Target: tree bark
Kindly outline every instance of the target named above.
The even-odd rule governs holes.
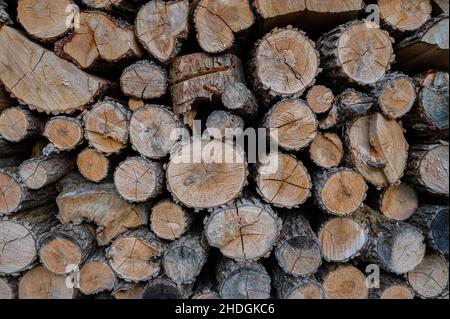
[[[325,299],[323,288],[321,284],[312,277],[295,277],[288,274],[284,272],[278,267],[274,267],[272,270],[274,285],[276,293],[276,297],[279,299]]]
[[[81,175],[89,181],[96,183],[103,181],[107,176],[109,172],[110,168],[110,162],[108,158],[103,154],[95,149],[91,148],[86,148],[80,152],[77,157],[77,168]]]
[[[120,11],[126,13],[133,13],[137,11],[141,5],[146,2],[143,0],[82,0],[83,4],[92,9],[107,11]]]
[[[408,283],[402,278],[385,273],[381,273],[379,281],[379,288],[372,289],[370,295],[370,299],[399,299],[403,300],[410,299],[414,299],[415,295],[414,291],[410,287]]]
[[[168,278],[163,275],[151,281],[145,286],[144,290],[143,299],[189,299],[192,294],[192,285],[179,285],[173,282]]]
[[[1,113],[0,118],[0,135],[8,141],[13,142],[19,142],[36,136],[41,133],[43,126],[43,122],[41,118],[23,106],[17,107],[12,107],[5,110]]]
[[[318,125],[319,129],[324,130],[329,130],[336,127],[338,123],[338,109],[337,107],[334,103],[332,107],[329,111],[325,116],[325,117],[319,120],[319,124]]]
[[[202,272],[199,277],[191,299],[201,300],[202,299],[208,300],[213,299],[220,299],[219,293],[217,289],[217,285],[214,277],[211,272]]]
[[[115,299],[132,299],[134,300],[139,299],[143,299],[144,289],[144,285],[142,284],[137,284],[128,282],[120,281],[115,287],[114,291],[112,293]]]
[[[365,115],[369,112],[374,104],[375,100],[370,96],[364,93],[357,91],[353,89],[347,89],[335,98],[335,102],[334,102],[337,108],[337,125],[341,126],[352,120]]]
[[[67,151],[71,150],[75,148],[83,142],[84,136],[84,131],[82,121],[78,118],[71,117],[65,116],[56,116],[49,119],[46,123],[43,134],[54,146],[57,150],[62,151]]]
[[[157,237],[167,240],[175,240],[187,232],[193,221],[194,217],[192,213],[187,211],[183,207],[168,199],[164,199],[154,205],[151,210],[150,223],[151,230],[154,232]]]
[[[246,119],[252,119],[256,117],[258,113],[258,103],[256,99],[251,90],[248,89],[243,83],[237,82],[230,82],[225,84],[221,97],[222,104],[229,110],[234,113]]]
[[[29,145],[26,143],[12,143],[6,140],[0,136],[0,156],[1,158],[14,157],[19,156],[19,157],[23,156],[27,154],[29,150],[27,149]]]

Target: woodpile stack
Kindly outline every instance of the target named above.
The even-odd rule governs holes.
[[[179,298],[212,299],[222,298],[369,299],[448,298],[449,268],[449,142],[449,55],[448,2],[433,0],[323,0],[170,0],[0,0],[0,298],[117,298]]]

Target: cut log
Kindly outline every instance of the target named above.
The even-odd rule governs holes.
[[[188,299],[192,294],[192,285],[179,285],[175,283],[165,276],[163,275],[151,281],[145,286],[144,290],[143,299]]]
[[[322,255],[319,243],[315,234],[312,230],[308,220],[301,212],[295,211],[283,215],[283,225],[282,230],[275,247],[274,254],[278,263],[283,270],[285,272],[296,277],[309,275],[315,273],[321,264],[322,259]]]
[[[199,276],[196,282],[196,286],[193,293],[192,299],[205,300],[220,299],[219,293],[217,289],[215,279],[212,272],[206,271]]]
[[[344,125],[349,121],[356,118],[366,115],[370,110],[374,104],[374,98],[364,93],[357,91],[353,89],[347,89],[335,98],[335,102],[334,102],[337,108],[338,119],[338,126]]]
[[[324,169],[328,169],[339,166],[344,156],[344,148],[342,142],[340,138],[337,134],[333,133],[324,133],[322,134],[318,133],[312,142],[309,148],[309,152],[311,160],[319,167]]]
[[[338,109],[337,107],[334,103],[332,107],[329,111],[325,116],[324,118],[319,120],[319,128],[322,130],[328,130],[333,128],[337,126],[338,122]]]
[[[126,107],[113,100],[105,100],[94,105],[94,107],[84,115],[85,137],[89,142],[90,145],[99,151],[108,155],[119,152],[127,146],[129,133],[128,134],[129,126],[130,112]]]
[[[94,231],[90,226],[84,225],[79,225],[67,224],[65,225],[59,225],[50,230],[45,237],[41,239],[39,252],[39,256],[42,263],[49,271],[58,275],[68,274],[74,270],[69,267],[71,265],[75,265],[79,266],[84,263],[93,250],[95,243],[95,236]]]
[[[449,252],[449,225],[448,221],[449,215],[449,209],[445,206],[423,205],[417,210],[409,220],[410,223],[421,229],[428,239],[428,246],[440,253],[448,256]]]
[[[381,80],[389,69],[391,64],[394,60],[394,54],[392,44],[394,40],[389,36],[388,32],[376,27],[365,21],[353,21],[346,24],[342,25],[323,35],[317,43],[322,59],[322,65],[325,70],[327,75],[337,82],[347,81],[355,83],[359,85],[368,85],[373,84]]]
[[[366,285],[366,277],[359,269],[354,266],[347,264],[341,265],[333,269],[333,267],[328,267],[322,270],[320,274],[322,278],[323,282],[322,282],[325,295],[327,299],[368,299],[369,291]]]
[[[61,57],[69,60],[73,62],[82,69],[88,69],[97,67],[99,62],[110,63],[128,61],[141,57],[142,52],[133,31],[133,28],[124,21],[115,19],[111,16],[102,12],[91,12],[88,11],[79,13],[79,27],[75,28],[69,35],[55,44],[55,52]]]
[[[162,263],[165,274],[173,281],[178,284],[190,284],[195,282],[196,278],[200,273],[208,258],[209,246],[202,232],[198,230],[194,230],[171,243],[164,252]]]
[[[382,273],[379,279],[379,288],[372,289],[370,295],[370,299],[399,299],[403,300],[410,299],[414,299],[415,295],[414,291],[410,287],[408,283],[405,280],[395,276],[384,273]]]
[[[57,116],[49,119],[46,124],[44,130],[43,135],[53,144],[55,148],[61,151],[68,151],[73,149],[79,145],[83,142],[84,134],[82,123],[81,119],[64,116]]]
[[[410,149],[407,173],[409,180],[413,183],[420,189],[434,195],[449,196],[449,147],[447,143],[440,144],[422,144],[412,145]]]
[[[232,204],[223,206],[215,210],[208,216],[204,219],[205,229],[205,234],[210,246],[219,248],[224,256],[238,260],[256,260],[262,257],[268,257],[281,231],[282,222],[269,205],[264,205],[256,199],[241,199]]]
[[[392,73],[386,75],[384,79],[376,83],[375,87],[372,93],[373,96],[377,97],[378,101],[377,105],[379,106],[385,116],[391,119],[397,119],[402,117],[412,109],[416,99],[416,89],[414,81],[409,76],[399,73]]]
[[[142,106],[146,105],[145,104],[145,102],[143,100],[134,98],[130,98],[128,102],[128,106],[130,110],[134,112],[135,111]]]
[[[179,139],[179,135],[184,126],[175,114],[170,111],[167,107],[158,105],[146,105],[141,107],[132,114],[130,124],[130,140],[133,148],[144,156],[153,159],[160,159],[167,156]]]
[[[105,291],[112,291],[116,284],[117,280],[115,274],[107,262],[104,251],[100,250],[89,257],[89,258],[80,269],[79,276],[79,282],[80,290],[83,294],[87,295],[91,295],[99,293]]]
[[[249,1],[235,0],[200,0],[196,8],[194,15],[194,20],[198,43],[203,50],[209,53],[217,53],[225,51],[229,49],[233,46],[235,38],[234,33],[239,33],[249,28],[253,25],[255,18],[251,9]]]
[[[422,298],[436,298],[443,294],[449,285],[449,270],[448,261],[441,255],[433,253],[428,253],[420,264],[412,271],[408,272],[407,279],[409,283],[418,296]]]
[[[75,289],[67,287],[67,276],[59,276],[54,274],[42,266],[38,266],[30,270],[19,280],[18,293],[19,299],[71,299],[75,297]]]
[[[120,79],[121,88],[124,94],[130,97],[146,100],[160,97],[165,94],[167,87],[167,74],[165,70],[159,66],[148,60],[144,60],[135,63],[127,67],[123,72]]]
[[[260,263],[247,261],[239,261],[239,262],[229,259],[223,258],[218,264],[216,268],[216,275],[220,297],[223,299],[267,299],[270,297],[271,283],[271,279],[265,268]]]
[[[137,37],[145,49],[154,57],[163,63],[169,63],[178,53],[181,46],[181,40],[188,37],[189,27],[188,19],[189,15],[189,0],[183,0],[165,1],[159,0],[154,0],[141,7],[137,16],[135,24],[135,32]]]
[[[314,42],[309,39],[303,31],[288,26],[287,28],[273,30],[257,42],[253,56],[252,64],[255,89],[264,95],[268,102],[272,100],[276,97],[300,97],[308,87],[314,85],[316,77],[321,70],[319,67],[319,53],[316,51]]]
[[[24,107],[11,107],[3,111],[0,116],[0,135],[8,141],[13,142],[19,142],[28,139],[32,138],[41,133],[43,125],[41,118]]]
[[[71,171],[74,166],[73,160],[65,155],[56,154],[48,156],[43,155],[29,159],[21,164],[19,168],[19,174],[23,183],[29,188],[35,190],[40,189],[48,185],[57,181]]]
[[[135,156],[127,159],[118,166],[117,167],[114,174],[114,181],[116,188],[121,196],[126,200],[132,202],[144,202],[151,198],[154,198],[163,192],[164,185],[164,174],[162,164],[157,162],[151,161],[141,156]]]
[[[389,31],[391,30],[403,32],[408,32],[417,30],[431,18],[432,7],[430,0],[415,0],[411,1],[397,0],[378,0],[378,4],[380,17]]]
[[[272,271],[273,277],[273,284],[275,288],[276,294],[277,299],[324,299],[324,293],[322,285],[317,281],[313,278],[307,277],[295,277],[288,274],[284,272],[279,267],[275,267]]]
[[[38,255],[38,245],[43,236],[53,227],[57,224],[56,216],[57,210],[55,206],[51,205],[27,211],[22,212],[8,218],[2,218],[0,221],[0,241],[2,254],[0,260],[0,273],[8,275],[16,275],[25,270],[34,266]]]
[[[311,195],[312,183],[308,172],[304,165],[293,156],[281,153],[273,153],[264,159],[258,167],[254,178],[256,182],[256,189],[258,193],[264,201],[276,207],[281,207],[290,208],[297,207],[305,202]]]
[[[310,144],[315,137],[317,133],[318,122],[314,113],[303,100],[297,99],[285,99],[274,105],[266,114],[264,120],[264,127],[271,131],[269,132],[271,139],[277,143],[281,148],[287,151],[297,151],[306,147]]]
[[[0,194],[2,195],[0,199],[0,215],[9,215],[12,213],[40,206],[55,198],[57,194],[55,188],[51,185],[35,191],[29,189],[23,184],[19,175],[19,167],[10,167],[0,170]]]
[[[448,71],[449,67],[449,17],[442,15],[430,20],[412,35],[403,40],[396,46],[395,51],[398,69],[416,73],[432,68],[442,69]]]
[[[132,283],[122,281],[118,284],[117,284],[112,294],[113,295],[115,299],[130,299],[134,300],[139,299],[143,299],[144,290],[144,286],[145,285]]]
[[[106,251],[106,256],[111,267],[118,277],[126,281],[135,282],[146,281],[156,277],[159,273],[161,268],[161,260],[165,244],[155,237],[153,233],[146,229],[140,229],[128,232],[119,236]]]
[[[80,152],[77,157],[77,166],[78,170],[83,177],[92,182],[97,183],[103,180],[107,177],[110,167],[110,163],[108,158],[100,152],[92,148],[86,148]]]
[[[198,210],[202,209],[213,208],[231,202],[240,195],[247,181],[247,166],[245,161],[243,152],[229,143],[225,143],[215,140],[210,141],[200,140],[194,140],[194,142],[182,146],[172,153],[167,168],[166,174],[167,186],[176,201],[181,203],[186,206]]]
[[[329,111],[333,104],[335,97],[331,89],[323,85],[314,85],[308,92],[306,99],[308,106],[317,114],[321,114]]]
[[[12,277],[0,277],[0,300],[15,299],[17,298],[17,280]]]
[[[166,199],[159,202],[152,207],[150,219],[150,223],[151,229],[159,238],[167,240],[174,240],[186,233],[193,221],[193,217],[192,213],[188,212],[181,206],[170,200]]]
[[[51,1],[53,0],[19,0],[17,6],[17,19],[30,36],[38,40],[48,42],[52,42],[62,37],[72,29],[73,15],[79,10],[71,0]]]
[[[350,168],[335,168],[327,171],[318,171],[313,173],[314,195],[315,201],[318,207],[327,213],[339,216],[351,214],[361,207],[366,197],[366,193],[368,188],[362,176]]]
[[[71,113],[77,110],[83,110],[109,87],[109,82],[98,77],[89,75],[81,71],[73,64],[57,57],[55,54],[32,42],[19,32],[7,25],[0,28],[0,42],[5,44],[0,47],[0,80],[8,91],[12,93],[21,103],[41,112],[57,114],[62,113]],[[27,53],[26,58],[20,55],[21,51]]]
[[[210,136],[220,140],[224,139],[228,141],[232,141],[235,136],[243,132],[245,128],[245,124],[243,119],[239,116],[226,111],[219,110],[211,113],[208,117],[206,123],[206,129],[203,134],[203,138],[208,139]]]
[[[241,116],[246,119],[252,119],[257,116],[258,112],[258,103],[256,99],[251,90],[248,89],[243,83],[237,82],[230,82],[225,84],[221,97],[222,104],[229,110]]]
[[[138,228],[148,224],[149,209],[147,204],[132,204],[125,201],[121,197],[117,192],[112,182],[104,182],[99,184],[89,183],[78,175],[70,175],[61,181],[62,190],[56,200],[59,208],[59,213],[58,218],[62,224],[73,222],[78,225],[83,221],[91,222],[97,225],[96,233],[98,245],[103,246],[107,245],[115,238],[119,235],[129,230]]]

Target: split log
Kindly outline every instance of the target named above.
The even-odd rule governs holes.
[[[71,117],[63,116],[57,116],[49,119],[46,123],[43,134],[54,146],[57,150],[62,151],[68,151],[73,149],[82,143],[84,136],[84,132],[82,122],[80,119]]]
[[[202,232],[198,230],[194,230],[169,244],[162,259],[162,264],[165,274],[173,281],[177,284],[190,284],[195,282],[196,278],[200,273],[207,260],[209,249],[208,244]]]
[[[9,215],[12,213],[37,207],[46,203],[55,198],[57,194],[55,188],[51,185],[35,191],[29,189],[23,184],[19,175],[19,167],[11,167],[0,170],[0,194],[2,195],[0,199],[0,215]]]
[[[449,225],[448,221],[449,215],[449,209],[445,206],[423,205],[414,212],[413,216],[409,220],[410,223],[421,229],[426,236],[428,241],[428,246],[440,253],[448,256],[449,252]]]
[[[166,199],[159,202],[154,205],[151,210],[150,223],[151,230],[154,232],[157,237],[167,240],[174,240],[186,233],[193,221],[193,217],[192,213],[188,212],[181,206],[170,200]]]
[[[443,69],[448,71],[449,67],[449,39],[448,35],[449,23],[449,17],[442,14],[441,16],[431,19],[412,35],[403,40],[396,46],[395,51],[397,63],[397,67],[402,70],[416,73],[431,68]]]
[[[220,140],[224,139],[228,141],[232,141],[235,136],[238,135],[244,131],[245,125],[244,120],[239,116],[222,110],[218,110],[211,113],[208,117],[206,123],[206,129],[203,134],[203,138],[208,139],[210,136]]]
[[[237,82],[230,82],[225,84],[221,97],[222,104],[229,110],[233,112],[246,119],[252,119],[257,116],[258,112],[258,103],[256,99],[251,90],[248,89],[243,83]]]
[[[51,205],[27,211],[21,212],[12,216],[0,219],[0,237],[2,256],[0,259],[0,273],[8,275],[16,275],[25,270],[34,266],[38,255],[38,246],[40,241],[47,232],[57,224],[56,216],[57,210],[55,206]]]
[[[204,221],[205,227],[205,234],[210,246],[218,248],[224,256],[238,260],[256,260],[262,257],[268,257],[280,233],[282,225],[281,221],[269,205],[263,204],[256,199],[241,199],[232,204],[223,206],[214,210]]]
[[[161,276],[151,281],[145,286],[143,295],[143,299],[188,299],[192,294],[192,285],[179,285],[175,283],[165,276]]]
[[[326,171],[318,171],[313,173],[314,197],[316,205],[325,212],[331,214],[339,216],[351,214],[360,208],[365,200],[368,187],[361,175],[349,168],[336,168]]]
[[[290,26],[282,29],[274,29],[257,42],[251,64],[255,89],[261,93],[265,98],[267,102],[273,101],[276,97],[284,98],[289,97],[300,97],[308,87],[314,85],[316,77],[321,70],[319,67],[319,54],[315,48],[314,42],[309,39],[304,32]]]
[[[80,290],[83,294],[87,295],[91,295],[99,293],[105,291],[112,291],[116,285],[117,281],[115,274],[107,262],[104,251],[100,250],[89,257],[87,261],[83,265],[80,269],[79,276],[79,282]]]
[[[178,0],[168,1],[156,0],[149,2],[140,9],[135,22],[135,34],[144,48],[154,57],[163,63],[169,63],[179,52],[181,45],[181,40],[188,37],[189,29],[189,24],[188,20],[189,14],[189,0]]]
[[[135,156],[127,159],[118,166],[117,167],[114,174],[114,183],[119,194],[126,200],[132,202],[144,202],[159,195],[163,191],[164,185],[164,174],[162,164],[157,162],[151,161],[141,156]]]
[[[127,146],[128,140],[128,136],[130,113],[126,107],[115,101],[107,99],[94,105],[93,108],[84,115],[85,137],[89,142],[90,145],[99,151],[108,155],[119,152]]]
[[[268,129],[271,139],[276,142],[279,147],[287,151],[297,151],[306,147],[313,141],[317,133],[318,122],[314,113],[303,100],[297,99],[285,99],[274,105],[266,114],[264,120],[264,127]]]
[[[448,287],[449,283],[449,270],[448,261],[441,255],[433,253],[428,253],[420,264],[413,270],[407,273],[407,279],[410,285],[417,295],[423,298],[436,298],[443,294]]]
[[[75,296],[75,289],[67,287],[67,276],[58,276],[48,270],[42,266],[38,266],[26,272],[24,276],[19,279],[18,294],[19,299],[73,299]]]
[[[113,295],[115,299],[130,299],[134,300],[139,299],[143,299],[144,290],[144,286],[145,285],[132,283],[122,281],[118,284],[117,284],[112,294]]]
[[[374,104],[374,98],[364,93],[357,91],[353,89],[347,89],[337,96],[334,102],[337,108],[337,115],[338,113],[337,121],[339,122],[336,124],[340,126],[345,124],[349,121],[356,118],[366,115],[370,110]]]
[[[275,288],[276,294],[277,299],[325,299],[323,288],[321,284],[313,278],[305,277],[295,277],[288,274],[284,272],[279,267],[275,267],[272,271],[273,277],[273,284]]]
[[[95,243],[95,236],[94,231],[90,226],[84,225],[79,225],[68,224],[64,225],[59,225],[50,230],[45,237],[41,239],[39,251],[39,256],[42,263],[49,271],[58,275],[68,274],[74,270],[67,266],[74,265],[79,266],[85,262],[88,257],[93,251]]]
[[[198,43],[203,50],[209,53],[217,53],[225,51],[229,49],[233,46],[235,39],[234,33],[239,33],[249,28],[253,25],[255,18],[251,9],[249,1],[235,0],[200,0],[198,3],[194,13],[194,21]]]
[[[0,30],[0,42],[5,44],[0,47],[0,80],[8,91],[12,93],[21,103],[41,112],[57,114],[62,113],[71,113],[77,110],[83,110],[108,88],[109,82],[98,77],[92,76],[79,70],[76,66],[69,62],[59,58],[53,53],[29,40],[21,33],[10,27],[4,25]],[[20,52],[26,52],[28,57],[25,64]],[[60,79],[64,79],[63,84]]]
[[[430,0],[415,0],[411,1],[395,0],[377,0],[380,15],[385,27],[388,31],[409,32],[417,30],[431,18],[432,7]]]
[[[17,280],[11,277],[0,277],[0,300],[15,299],[17,298]]]
[[[324,118],[319,120],[319,125],[318,125],[321,130],[329,130],[337,126],[338,122],[338,109],[337,107],[334,103],[332,107],[329,111],[325,116]]]
[[[0,135],[8,141],[13,142],[19,142],[36,136],[41,133],[43,125],[41,118],[23,106],[13,107],[6,109],[1,113],[0,118]]]
[[[77,166],[78,170],[83,177],[92,182],[97,183],[103,180],[107,177],[110,167],[110,163],[108,158],[100,152],[92,148],[86,148],[80,152],[77,157]]]
[[[328,169],[339,166],[344,156],[344,148],[342,142],[340,138],[337,134],[333,133],[324,133],[322,134],[318,133],[310,145],[309,150],[309,154],[312,161],[319,167],[324,169]]]
[[[410,287],[408,283],[405,280],[395,276],[384,273],[381,273],[379,280],[379,288],[372,289],[370,295],[370,299],[399,299],[403,300],[410,299],[414,299],[415,295],[414,291]]]
[[[75,63],[80,69],[89,69],[96,68],[99,63],[118,63],[133,60],[142,56],[142,52],[133,31],[133,27],[121,20],[120,21],[105,13],[101,12],[91,12],[88,11],[79,13],[79,27],[75,28],[69,35],[55,44],[55,52],[61,57],[69,60]]]
[[[260,263],[247,261],[240,261],[238,262],[231,259],[222,258],[216,268],[216,275],[220,297],[223,299],[267,299],[270,297],[271,283],[271,279],[265,268]]]
[[[210,141],[200,140],[194,140],[194,142],[182,146],[173,152],[167,166],[166,177],[168,190],[170,191],[177,202],[181,202],[184,206],[193,208],[197,210],[203,209],[212,208],[231,202],[240,195],[247,181],[247,166],[245,161],[243,152],[229,143],[225,143],[215,140]]]
[[[30,36],[38,40],[48,42],[53,42],[67,34],[72,28],[73,16],[78,10],[73,1],[69,0],[53,1],[55,0],[19,0],[17,4],[17,19]]]
[[[326,74],[338,83],[344,81],[353,82],[359,85],[369,85],[374,84],[383,78],[385,74],[390,68],[391,63],[394,61],[394,54],[392,44],[394,40],[390,37],[388,32],[369,24],[367,21],[352,21],[342,25],[323,35],[317,43],[322,59],[322,65],[326,72]]]
[[[146,281],[156,277],[159,273],[161,268],[161,260],[165,246],[163,242],[156,238],[153,233],[146,229],[133,230],[119,236],[106,251],[106,255],[109,264],[119,278],[131,282],[135,282]]]
[[[219,293],[217,289],[215,279],[212,272],[206,271],[199,276],[196,282],[196,286],[191,299],[203,300],[220,299]]]
[[[323,85],[315,85],[309,90],[306,99],[308,106],[317,114],[321,114],[329,111],[333,105],[334,99],[335,97],[331,89]]]
[[[265,158],[258,167],[254,178],[256,182],[256,189],[258,193],[264,201],[276,207],[281,207],[290,208],[297,207],[305,202],[311,195],[311,190],[312,185],[309,173],[303,164],[291,155],[280,153],[273,153]]]
[[[167,89],[167,74],[165,70],[159,66],[148,60],[144,60],[135,63],[127,67],[123,72],[120,79],[120,83],[123,93],[127,96],[145,100],[158,98],[165,94]]]
[[[89,183],[80,176],[74,174],[64,178],[61,182],[61,191],[56,200],[58,205],[59,211],[58,217],[61,223],[65,224],[71,222],[79,225],[83,221],[91,222],[97,225],[96,235],[98,245],[103,246],[107,245],[115,238],[119,235],[129,230],[138,228],[148,224],[149,209],[147,204],[134,204],[126,202],[117,192],[112,182],[104,182],[99,184]]]
[[[323,288],[325,293],[326,299],[368,299],[369,291],[366,285],[366,277],[359,269],[354,266],[347,264],[340,265],[334,268],[330,266],[320,270],[320,275],[322,279]]]
[[[165,106],[155,105],[146,105],[141,107],[132,114],[130,122],[130,140],[133,148],[143,156],[153,159],[160,159],[167,156],[174,146],[178,141],[180,132],[184,128],[178,117]]]
[[[281,232],[274,250],[274,254],[278,263],[284,272],[296,277],[309,275],[315,273],[321,264],[322,260],[322,254],[318,240],[315,234],[312,230],[309,222],[301,212],[293,211],[282,215],[283,225]]]
[[[449,196],[449,173],[448,169],[449,165],[449,147],[447,143],[443,143],[441,144],[422,144],[412,145],[410,149],[407,172],[406,172],[410,181],[420,189],[434,195]]]

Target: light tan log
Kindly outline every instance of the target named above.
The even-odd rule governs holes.
[[[256,99],[251,90],[248,89],[243,83],[237,82],[230,82],[225,84],[221,97],[222,104],[229,110],[241,116],[246,119],[251,119],[258,115],[258,103]]]
[[[11,142],[19,142],[36,136],[41,133],[43,125],[42,119],[37,115],[33,113],[23,105],[18,107],[14,107],[8,108],[3,111],[0,116],[0,135],[5,139]]]
[[[0,30],[0,42],[5,44],[0,47],[0,80],[8,91],[12,93],[21,103],[41,112],[57,114],[62,113],[71,113],[77,110],[82,110],[109,87],[109,82],[81,71],[73,64],[59,58],[53,53],[29,40],[21,33],[10,27],[4,25]],[[27,52],[26,63],[20,53]],[[60,79],[65,79],[62,83]]]
[[[65,116],[56,116],[49,119],[46,123],[43,134],[55,147],[57,149],[61,151],[66,151],[71,150],[81,144],[84,138],[84,132],[81,119]]]
[[[79,276],[79,280],[80,290],[83,294],[87,295],[91,295],[99,293],[105,291],[112,291],[116,285],[117,281],[115,274],[107,262],[104,250],[99,250],[91,256],[88,259],[80,268]]]
[[[340,138],[337,134],[333,133],[326,133],[328,132],[322,134],[320,133],[316,135],[309,148],[309,154],[312,161],[319,167],[325,169],[329,169],[334,167],[338,167],[343,159],[344,155],[344,149],[343,144]]]
[[[67,276],[59,276],[52,273],[43,266],[38,266],[26,272],[24,276],[19,279],[18,294],[19,299],[73,299],[75,296],[75,289],[71,288],[68,288],[66,282]]]
[[[275,266],[272,270],[273,285],[274,285],[276,293],[276,297],[279,299],[324,299],[325,297],[322,285],[312,277],[295,277],[290,275],[286,273],[279,267]]]
[[[331,89],[323,85],[315,85],[309,90],[306,99],[308,106],[317,114],[321,114],[326,112],[330,110],[333,104],[334,99],[334,95]]]
[[[411,0],[407,1],[401,0],[378,0],[379,13],[382,20],[386,25],[388,29],[403,32],[408,32],[417,30],[431,18],[432,7],[430,0]]]
[[[366,285],[366,277],[359,269],[352,265],[348,264],[344,264],[336,267],[329,266],[322,270],[320,274],[322,279],[323,288],[325,293],[326,299],[368,299],[369,291]]]
[[[13,277],[0,277],[0,300],[15,299],[17,298],[17,280]]]
[[[92,182],[97,183],[103,180],[107,177],[110,167],[110,163],[108,158],[100,152],[95,149],[91,148],[86,148],[80,152],[77,157],[77,166],[78,170],[83,177]]]
[[[143,299],[189,299],[192,294],[192,285],[179,285],[175,283],[168,278],[164,275],[162,275],[151,281],[145,286],[143,295]]]
[[[379,288],[372,289],[370,295],[370,299],[398,299],[402,300],[409,299],[414,299],[415,294],[407,282],[403,279],[399,277],[388,274],[383,272],[380,276],[379,281]]]
[[[189,228],[193,221],[193,214],[185,210],[183,207],[168,199],[165,199],[155,204],[151,209],[150,224],[151,229],[159,238],[167,240],[174,240],[178,238],[188,231]]]
[[[128,102],[128,106],[130,110],[134,112],[135,111],[142,106],[146,105],[145,104],[145,102],[143,100],[134,98],[130,98]]]

